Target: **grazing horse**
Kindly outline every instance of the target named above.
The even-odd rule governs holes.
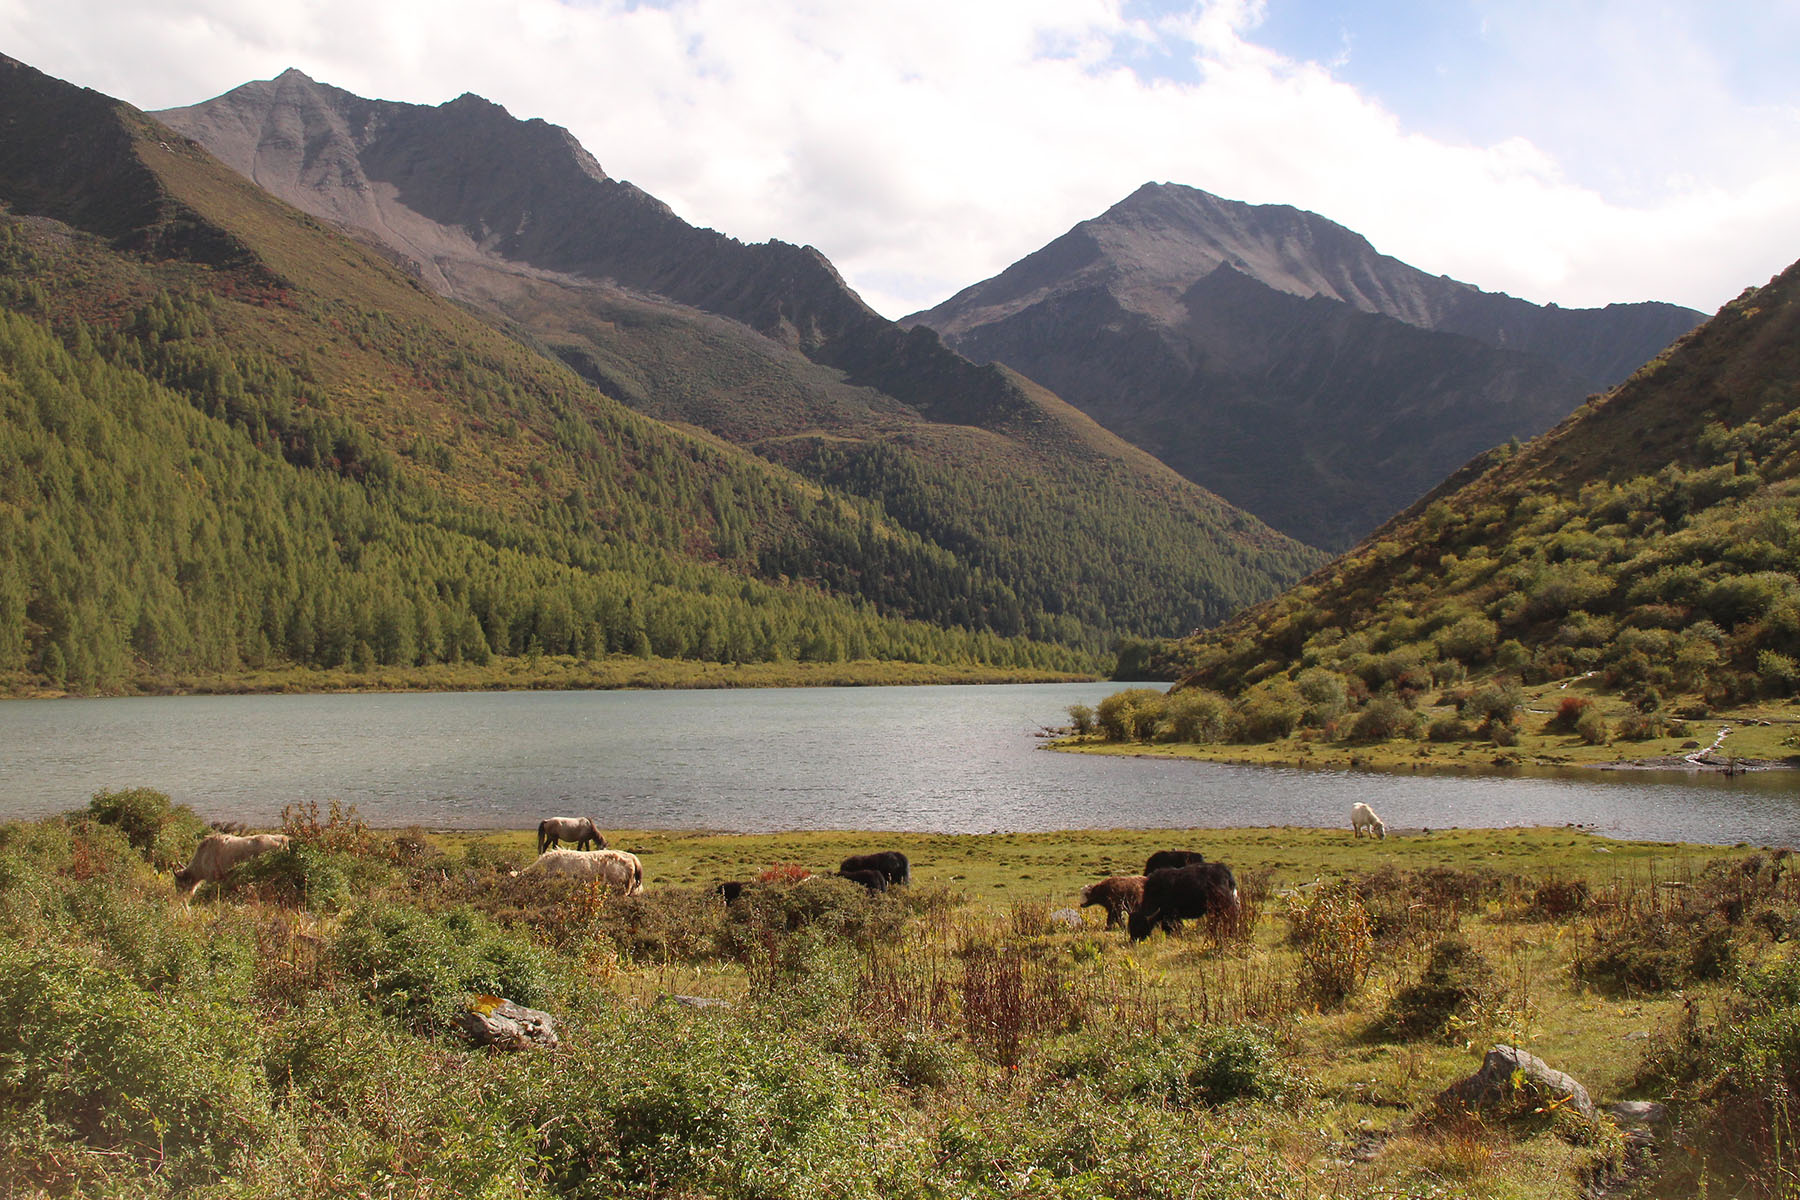
[[[1356,802],[1351,809],[1351,819],[1354,836],[1361,837],[1367,831],[1373,836],[1385,839],[1385,829],[1383,823],[1370,806],[1362,802]]]
[[[186,867],[173,873],[176,885],[189,887],[190,900],[205,882],[217,882],[238,865],[262,854],[288,847],[290,839],[287,834],[261,834],[242,836],[223,833],[212,833],[203,838]]]
[[[643,873],[640,860],[630,852],[608,849],[602,849],[589,852],[561,849],[552,849],[543,853],[520,874],[562,875],[585,882],[597,880],[623,896],[641,894]]]
[[[578,850],[584,851],[593,848],[605,849],[606,843],[591,817],[553,817],[542,820],[538,827],[538,854],[542,854],[548,849],[558,848],[563,841],[573,842]]]
[[[841,863],[839,874],[849,876],[852,872],[870,870],[880,873],[888,884],[902,885],[910,883],[910,867],[907,857],[899,851],[886,851],[848,857]]]
[[[1236,913],[1240,902],[1234,876],[1228,867],[1219,863],[1195,863],[1178,869],[1163,869],[1149,874],[1145,881],[1143,902],[1129,918],[1128,930],[1132,942],[1144,940],[1156,927],[1173,934],[1184,920]]]

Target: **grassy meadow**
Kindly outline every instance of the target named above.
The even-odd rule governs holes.
[[[1786,1095],[1800,1080],[1800,971],[1788,949],[1800,928],[1800,891],[1786,850],[1613,842],[1574,828],[1416,831],[1377,840],[1305,828],[966,835],[608,831],[609,844],[640,855],[647,887],[635,898],[515,873],[535,856],[530,831],[371,830],[348,811],[289,810],[290,843],[184,903],[169,880],[204,828],[156,792],[103,793],[69,817],[0,826],[0,1195],[36,1196],[1307,1197],[1790,1195],[1799,1184]],[[1132,945],[1093,908],[1075,911],[1080,886],[1170,846],[1200,849],[1237,872],[1243,912]],[[1522,1046],[1584,1082],[1596,1101],[1666,1100],[1673,1118],[1647,1151],[1609,1116],[1582,1120],[1556,1098],[1520,1087],[1501,1108],[1472,1114],[1433,1103],[1498,1041]],[[480,995],[501,995],[555,1015],[561,1046],[511,1054],[471,1048],[451,1020]],[[828,874],[845,854],[891,847],[913,860],[913,884],[876,897]],[[713,884],[767,877],[728,907]]]

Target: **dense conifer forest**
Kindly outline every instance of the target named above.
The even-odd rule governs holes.
[[[903,663],[1094,674],[1110,665],[1121,636],[1171,635],[1220,620],[1316,562],[1317,554],[1225,509],[1169,497],[1106,455],[1049,475],[1055,453],[982,430],[947,433],[993,452],[802,438],[764,458],[703,430],[634,412],[573,370],[525,329],[442,300],[395,264],[280,203],[141,112],[0,61],[0,98],[17,116],[0,161],[0,309],[6,313],[0,428],[0,688],[90,693],[186,688],[197,674],[230,681],[247,670],[352,671],[551,658],[593,662],[609,655],[722,663]]]
[[[562,442],[525,468],[527,479],[570,478],[566,504],[524,496],[494,506],[440,485],[466,438],[416,434],[395,453],[359,424],[332,414],[308,374],[267,353],[235,351],[216,330],[222,302],[205,292],[157,290],[110,330],[74,315],[54,326],[38,314],[55,309],[37,275],[71,260],[33,250],[15,221],[0,232],[9,312],[0,313],[0,555],[0,672],[81,691],[113,691],[167,672],[228,672],[280,663],[319,668],[485,661],[491,656],[628,654],[727,661],[886,659],[1091,669],[1094,660],[1077,649],[1001,635],[977,615],[957,629],[883,615],[876,605],[756,578],[756,557],[811,537],[868,544],[874,570],[954,573],[949,557],[885,524],[872,509],[816,494],[723,450],[681,441],[620,410],[611,428],[555,410],[559,397],[533,396],[491,367],[465,362],[449,373],[498,424],[545,417]],[[582,485],[610,515],[610,530],[595,525]],[[761,552],[752,544],[754,522],[769,542]]]

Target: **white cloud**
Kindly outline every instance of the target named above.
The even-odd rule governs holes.
[[[1793,118],[1757,123],[1760,169],[1723,176],[1705,158],[1684,178],[1680,144],[1664,146],[1666,175],[1621,203],[1523,137],[1464,145],[1422,135],[1318,65],[1292,62],[1250,41],[1261,4],[1231,0],[1142,21],[1128,18],[1120,0],[669,0],[661,5],[517,0],[505,10],[471,0],[325,0],[246,6],[238,0],[175,0],[149,7],[106,0],[0,0],[0,33],[8,52],[43,70],[151,108],[190,103],[291,66],[363,95],[436,104],[468,90],[571,129],[608,171],[661,197],[688,219],[750,241],[774,237],[818,245],[876,308],[900,316],[991,274],[1152,179],[1187,183],[1231,198],[1308,207],[1367,235],[1382,251],[1487,288],[1570,305],[1655,297],[1709,309],[1800,256],[1800,133]],[[1160,79],[1133,73],[1117,50],[1132,45],[1193,58],[1194,71]],[[1725,102],[1709,88],[1702,108],[1716,121]]]

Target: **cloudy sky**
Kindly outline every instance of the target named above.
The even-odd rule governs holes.
[[[928,306],[993,273],[1152,180],[1190,184],[1236,200],[1297,205],[1341,222],[1413,265],[1541,302],[1575,305],[1662,298],[1709,311],[1800,257],[1800,0],[513,0],[0,0],[0,52],[147,109],[190,104],[290,67],[364,96],[436,104],[468,91],[571,129],[609,172],[653,192],[687,219],[749,241],[777,238],[819,246],[870,304],[893,317]]]

